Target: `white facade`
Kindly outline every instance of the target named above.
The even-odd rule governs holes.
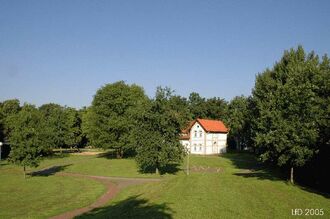
[[[224,153],[226,152],[227,142],[227,133],[213,132],[206,132],[201,125],[197,122],[195,122],[195,123],[191,128],[189,134],[189,139],[183,139],[179,141],[182,143],[191,154],[203,154],[201,155],[216,154]]]

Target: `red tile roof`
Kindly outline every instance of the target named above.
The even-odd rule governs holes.
[[[228,132],[228,128],[226,127],[222,121],[218,120],[213,120],[201,119],[197,119],[197,122],[203,127],[205,131],[210,132],[215,132],[226,133]]]
[[[185,140],[185,139],[189,139],[189,136],[190,130],[195,123],[198,122],[206,132],[221,133],[228,133],[229,130],[228,129],[224,124],[222,121],[218,120],[199,119],[194,120],[195,121],[190,122],[186,129],[182,130],[182,135],[181,133],[180,139]]]

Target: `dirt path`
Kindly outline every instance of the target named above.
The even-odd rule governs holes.
[[[122,189],[128,186],[132,185],[136,185],[148,182],[158,182],[162,179],[135,178],[113,177],[100,176],[96,176],[86,175],[74,173],[59,173],[55,175],[62,176],[66,176],[86,178],[95,180],[105,185],[107,191],[93,203],[91,205],[64,213],[57,216],[51,217],[51,219],[69,219],[82,214],[90,211],[95,208],[101,207],[104,205],[111,199]]]

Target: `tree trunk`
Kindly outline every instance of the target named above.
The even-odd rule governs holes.
[[[23,168],[24,174],[24,179],[26,179],[26,168],[24,164]]]
[[[294,183],[293,175],[294,173],[294,169],[295,168],[291,167],[290,172],[290,181],[293,185]]]

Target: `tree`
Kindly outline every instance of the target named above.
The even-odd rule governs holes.
[[[85,117],[87,120],[84,125],[84,129],[87,133],[87,137],[94,146],[98,147],[115,149],[117,152],[117,157],[122,157],[124,153],[132,150],[133,146],[132,131],[137,124],[136,121],[136,117],[143,112],[146,103],[148,99],[142,88],[134,84],[129,86],[122,81],[120,81],[115,83],[106,85],[99,89],[94,97],[91,107],[87,111]]]
[[[45,104],[39,107],[40,113],[41,111],[43,121],[47,124],[44,130],[42,130],[43,137],[48,146],[48,150],[50,151],[51,149],[58,148],[66,147],[66,141],[69,137],[68,119],[65,110],[65,108],[57,104],[51,103],[47,104]]]
[[[6,100],[0,104],[0,141],[5,141],[8,136],[9,136],[10,132],[9,124],[8,123],[8,119],[9,117],[18,113],[20,109],[20,104],[19,100],[15,99],[10,99],[12,100]]]
[[[66,124],[67,134],[64,135],[64,141],[67,146],[73,147],[77,147],[81,144],[83,136],[82,137],[81,122],[81,118],[78,111],[76,109],[72,108],[65,108]]]
[[[202,97],[197,93],[196,92],[192,92],[189,96],[189,102],[188,100],[189,105],[188,107],[193,119],[200,118],[219,119],[223,120],[226,118],[227,106],[227,102],[223,99],[216,97],[206,99]]]
[[[9,119],[9,124],[11,131],[9,137],[9,141],[11,146],[11,150],[9,156],[9,161],[18,165],[23,166],[24,178],[26,174],[26,166],[35,167],[39,165],[39,160],[41,155],[43,142],[42,141],[42,137],[39,135],[44,127],[42,124],[42,119],[40,112],[32,105],[25,104],[20,111],[16,114],[12,115]]]
[[[205,104],[206,112],[206,118],[220,120],[225,120],[225,119],[227,115],[227,102],[223,99],[217,97],[213,97],[206,100]]]
[[[202,118],[206,118],[207,112],[205,105],[205,98],[202,98],[198,93],[194,92],[192,92],[189,96],[189,110],[191,113],[193,117],[193,119]]]
[[[180,125],[181,130],[182,129],[185,129],[189,123],[192,119],[192,115],[189,110],[189,104],[186,98],[182,97],[178,95],[171,95],[168,100],[169,108],[174,111],[176,117]]]
[[[233,98],[229,104],[228,109],[228,115],[227,122],[230,128],[229,137],[234,139],[236,144],[236,149],[240,150],[248,145],[249,135],[249,130],[250,118],[248,104],[249,106],[248,100],[249,99],[243,96],[237,96]]]
[[[164,88],[158,87],[157,89],[155,98],[149,103],[147,110],[143,113],[139,119],[139,126],[134,131],[136,146],[136,160],[139,166],[142,171],[155,171],[159,174],[159,170],[174,162],[181,162],[185,153],[183,146],[179,143],[180,123],[176,115],[176,111],[171,108],[170,100],[172,96],[172,91],[168,88]]]
[[[290,168],[290,180],[293,184],[293,174],[294,167],[303,166],[318,150],[316,143],[318,138],[318,117],[320,110],[320,105],[318,101],[317,87],[315,83],[319,74],[320,68],[318,57],[312,52],[307,57],[302,47],[300,45],[297,50],[292,49],[285,52],[281,60],[271,69],[267,69],[264,73],[257,75],[255,87],[253,91],[253,98],[256,108],[256,120],[255,141],[261,160],[274,162],[280,166],[288,165]]]

